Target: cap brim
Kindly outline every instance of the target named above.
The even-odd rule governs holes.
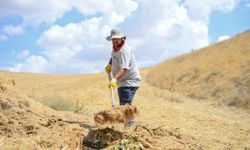
[[[111,41],[111,36],[107,36],[106,39],[107,41]]]
[[[112,41],[110,40],[117,38],[119,39],[126,38],[126,36],[124,35],[120,36],[110,36],[106,37],[107,42],[108,41]]]

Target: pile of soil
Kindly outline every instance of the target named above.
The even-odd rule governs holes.
[[[7,78],[0,74],[0,133],[0,138],[1,144],[0,146],[4,149],[8,149],[17,148],[21,145],[26,145],[21,142],[28,143],[29,148],[56,149],[66,146],[71,144],[71,134],[77,132],[82,134],[86,133],[86,129],[82,128],[77,124],[70,124],[64,121],[70,118],[67,115],[71,117],[71,119],[75,119],[77,115],[73,114],[62,113],[63,115],[37,102],[23,94],[14,87],[15,81]],[[78,120],[83,120],[82,116],[79,116]],[[2,145],[7,145],[5,148]],[[25,149],[26,147],[22,147]]]
[[[112,128],[99,128],[89,131],[88,135],[84,138],[83,143],[85,148],[100,149],[110,149],[114,150],[129,149],[138,149],[136,150],[145,149],[199,149],[203,149],[204,146],[200,145],[195,138],[181,133],[177,131],[169,131],[160,127],[153,129],[146,127],[142,125],[138,125],[128,130],[120,130]]]
[[[103,125],[107,123],[113,124],[118,123],[127,123],[129,119],[134,119],[139,113],[139,112],[136,106],[128,105],[124,105],[126,106],[117,106],[111,109],[102,111],[96,114],[95,113],[94,119],[96,123],[98,126]]]

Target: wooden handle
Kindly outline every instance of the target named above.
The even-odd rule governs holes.
[[[111,99],[112,107],[115,107],[115,98],[114,91],[113,87],[110,88],[111,94]],[[112,80],[110,71],[108,74],[109,80],[110,82]]]
[[[110,82],[112,80],[110,71],[108,74],[109,80]]]

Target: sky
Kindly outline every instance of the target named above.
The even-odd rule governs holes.
[[[108,62],[111,55],[112,47],[111,43],[105,40],[112,28],[120,28],[127,37],[126,43],[131,47],[135,54],[136,58],[136,62],[139,68],[151,67],[166,60],[230,38],[240,33],[250,29],[250,0],[146,0],[55,0],[45,0],[41,1],[37,0],[0,0],[0,70],[4,70],[18,72],[24,72],[58,74],[74,74],[97,73],[103,72],[105,66]]]

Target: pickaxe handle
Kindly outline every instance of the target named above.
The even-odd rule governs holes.
[[[112,107],[115,107],[115,100],[114,89],[115,88],[111,87],[110,86],[111,96]],[[112,79],[111,74],[110,72],[108,73],[109,81],[113,80]]]

